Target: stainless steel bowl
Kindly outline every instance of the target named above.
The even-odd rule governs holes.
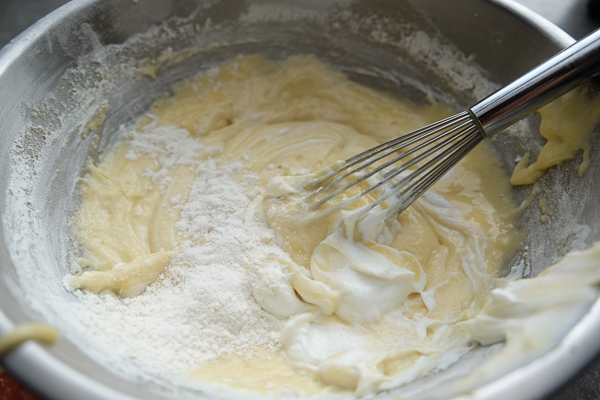
[[[14,324],[31,319],[53,323],[66,333],[57,344],[47,347],[29,342],[1,359],[1,365],[48,399],[131,399],[198,398],[202,391],[173,390],[145,375],[135,381],[121,373],[115,374],[90,358],[91,340],[72,334],[71,310],[63,307],[66,301],[76,307],[77,299],[63,288],[61,278],[66,274],[74,252],[68,238],[68,216],[78,202],[75,184],[86,158],[111,143],[120,125],[130,123],[178,81],[240,53],[262,52],[276,60],[295,53],[310,53],[338,67],[362,83],[405,95],[418,102],[429,95],[463,108],[494,87],[515,79],[574,40],[551,23],[510,1],[455,0],[451,2],[431,0],[220,0],[75,0],[46,17],[0,51],[0,207],[3,213],[0,250],[0,334],[9,331]],[[557,194],[549,199],[557,211],[549,224],[540,223],[540,210],[533,205],[523,219],[531,231],[528,238],[533,276],[572,248],[580,248],[600,239],[600,204],[594,198],[600,191],[600,183],[592,178],[600,172],[600,163],[594,162],[582,180],[569,165],[544,176],[541,185]],[[572,329],[557,348],[528,365],[481,387],[469,399],[534,399],[543,397],[571,377],[599,351],[600,305],[597,301],[587,315]],[[515,156],[540,144],[533,116],[493,142],[508,172],[514,167]],[[481,348],[429,381],[447,380],[474,367],[498,347]],[[155,80],[138,72],[140,59],[161,59],[167,49],[178,56],[164,61]],[[84,123],[104,109],[109,104],[104,127],[89,129]],[[434,47],[407,48],[416,32],[422,32]],[[528,188],[514,189],[518,199],[527,195]],[[407,386],[409,391],[428,383],[427,379]],[[452,67],[457,60],[468,68],[457,72]],[[388,398],[399,392],[383,393],[382,397]],[[474,70],[478,77],[468,80]]]

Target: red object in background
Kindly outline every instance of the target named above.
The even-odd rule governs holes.
[[[0,372],[0,400],[41,400],[40,398],[32,394],[24,388],[21,384],[17,382],[5,372]]]

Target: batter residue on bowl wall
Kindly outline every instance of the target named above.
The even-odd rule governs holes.
[[[297,201],[315,171],[384,141],[447,116],[453,111],[440,104],[419,106],[364,88],[311,57],[293,57],[278,65],[254,56],[237,58],[175,88],[173,97],[162,100],[95,165],[90,164],[81,185],[82,204],[70,224],[81,253],[78,263],[84,272],[68,279],[71,286],[103,318],[112,322],[114,339],[141,363],[152,365],[173,376],[182,375],[213,385],[273,394],[349,393],[364,395],[397,386],[454,363],[477,342],[490,343],[508,338],[495,303],[487,298],[494,287],[495,299],[515,289],[506,277],[508,262],[522,246],[523,232],[516,228],[509,178],[504,175],[492,150],[482,144],[390,226],[383,226],[381,208],[374,208],[361,223],[352,219],[353,212],[373,199],[365,199],[323,220],[302,219],[302,202]],[[531,347],[523,355],[547,348],[549,341]],[[512,335],[517,344],[528,332]],[[491,377],[483,371],[480,381]]]

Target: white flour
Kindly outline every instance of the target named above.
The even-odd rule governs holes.
[[[102,296],[78,291],[78,295],[87,306],[98,315],[91,330],[103,336],[102,342],[113,344],[119,356],[135,360],[146,369],[154,372],[181,373],[203,362],[228,354],[242,354],[257,346],[262,346],[269,350],[277,350],[280,322],[276,317],[261,309],[253,297],[252,288],[258,278],[255,268],[263,265],[267,257],[288,257],[274,242],[274,232],[254,217],[255,201],[260,200],[260,190],[248,191],[244,185],[233,180],[232,175],[240,170],[241,165],[234,163],[217,166],[216,159],[200,162],[190,157],[190,149],[196,150],[203,147],[184,130],[173,127],[156,128],[152,125],[141,133],[132,133],[131,151],[126,156],[131,159],[143,152],[154,158],[161,169],[178,164],[188,164],[196,167],[197,177],[192,186],[189,203],[182,205],[180,195],[171,199],[171,203],[181,209],[181,218],[176,227],[185,237],[180,254],[176,255],[163,275],[140,295],[134,298],[117,299],[107,295]],[[156,180],[165,183],[164,174],[156,174]],[[251,182],[253,176],[246,175],[242,181]]]

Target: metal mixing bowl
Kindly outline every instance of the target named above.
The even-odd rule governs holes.
[[[498,85],[506,84],[574,41],[553,24],[510,1],[455,0],[451,2],[434,0],[139,0],[75,0],[40,21],[0,51],[0,207],[3,213],[0,247],[0,334],[9,331],[14,324],[31,319],[53,323],[63,332],[63,339],[49,347],[29,342],[1,359],[2,366],[43,396],[55,400],[195,398],[201,391],[187,390],[175,391],[150,378],[134,380],[113,372],[90,358],[91,340],[71,333],[70,311],[61,306],[70,301],[76,307],[78,300],[64,289],[62,280],[72,260],[74,250],[68,239],[68,217],[77,204],[76,181],[86,160],[113,141],[120,125],[132,122],[178,81],[236,55],[262,52],[277,60],[291,54],[310,53],[348,73],[351,78],[371,86],[407,96],[420,103],[427,95],[465,108],[493,87],[482,83],[486,78]],[[533,276],[571,249],[585,247],[600,238],[600,204],[593,197],[600,192],[600,183],[592,178],[600,172],[600,163],[594,162],[583,179],[576,179],[575,161],[546,175],[540,184],[554,195],[548,199],[555,209],[554,218],[547,224],[540,223],[540,211],[534,204],[523,218],[530,232],[527,238]],[[469,399],[537,399],[549,393],[582,368],[600,350],[600,305],[597,301],[587,315],[569,332],[559,347],[533,362],[480,388]],[[508,173],[514,166],[514,158],[530,148],[540,148],[536,117],[531,117],[493,142]],[[443,373],[408,386],[407,390],[465,373],[498,348],[480,348]],[[423,52],[421,47],[408,50],[400,44],[419,31],[437,46]],[[155,80],[139,72],[141,59],[163,60]],[[106,103],[109,109],[102,128],[85,124],[103,110]],[[526,197],[529,188],[514,189],[517,200]],[[448,59],[459,60],[468,68],[458,71]],[[477,71],[479,78],[469,81],[469,71]],[[383,393],[387,399],[401,392]],[[170,51],[175,57],[160,58]]]

